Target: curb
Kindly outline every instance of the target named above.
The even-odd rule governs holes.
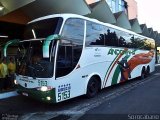
[[[160,64],[155,64],[155,66],[160,66]]]
[[[15,91],[10,91],[12,92],[5,92],[0,94],[0,100],[5,98],[14,97],[12,96],[17,96],[19,94]]]

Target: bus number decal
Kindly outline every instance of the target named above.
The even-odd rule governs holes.
[[[44,81],[38,80],[38,86],[47,86],[47,81]]]
[[[70,94],[71,86],[70,84],[66,84],[58,86],[58,101],[60,101],[65,100],[70,98]]]

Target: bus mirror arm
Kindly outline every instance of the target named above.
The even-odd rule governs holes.
[[[61,39],[61,36],[57,34],[53,34],[55,35],[51,35],[46,38],[43,44],[43,57],[45,58],[49,58],[49,48],[51,41],[56,41]]]
[[[60,40],[61,39],[61,35],[57,34],[53,34],[55,35],[50,35],[46,38],[46,42],[49,41],[56,40]]]
[[[8,46],[12,44],[16,44],[19,43],[19,39],[13,39],[15,40],[11,40],[6,43],[3,49],[3,53],[4,57],[7,57],[7,50]]]

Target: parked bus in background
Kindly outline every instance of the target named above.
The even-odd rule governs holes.
[[[101,22],[97,20],[74,14],[57,14],[55,15],[51,15],[39,18],[28,23],[27,27],[24,34],[24,40],[20,40],[17,49],[17,65],[16,78],[15,82],[18,86],[17,92],[22,95],[34,98],[42,101],[55,103],[79,96],[84,95],[88,97],[94,97],[98,92],[100,90],[106,87],[123,82],[138,77],[144,78],[145,77],[155,70],[155,43],[153,39],[146,37],[140,35],[125,29],[106,23]]]

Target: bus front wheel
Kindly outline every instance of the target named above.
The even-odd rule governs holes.
[[[88,83],[86,96],[88,97],[86,98],[91,98],[97,95],[99,88],[99,81],[95,78],[97,77],[92,77],[89,81]]]

